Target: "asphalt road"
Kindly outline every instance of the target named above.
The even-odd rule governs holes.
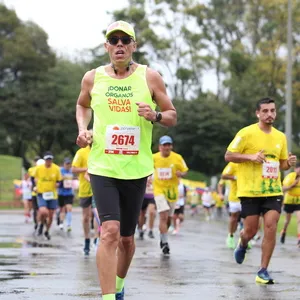
[[[227,229],[226,217],[222,220],[205,221],[203,214],[191,218],[187,213],[187,218],[179,234],[175,236],[170,235],[171,256],[165,257],[160,253],[157,229],[155,239],[146,238],[142,241],[137,239],[136,253],[130,271],[126,280],[126,292],[125,299],[140,300],[187,299],[191,300],[240,299],[255,299],[273,300],[300,299],[300,250],[296,246],[296,238],[288,237],[285,245],[277,244],[269,269],[277,284],[272,285],[259,285],[255,283],[255,276],[259,266],[260,258],[260,243],[256,244],[249,252],[243,265],[236,264],[233,258],[233,251],[226,248],[225,243]],[[73,213],[73,229],[71,235],[61,231],[56,225],[52,226],[52,240],[47,242],[44,238],[33,236],[33,224],[24,224],[22,212],[0,211],[0,299],[7,300],[25,299],[62,300],[101,299],[101,293],[98,282],[95,261],[95,249],[92,249],[90,257],[83,257],[83,239],[80,210]]]

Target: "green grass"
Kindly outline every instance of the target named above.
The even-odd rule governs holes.
[[[9,202],[14,200],[14,187],[13,180],[16,179],[21,179],[22,161],[22,159],[18,157],[9,156],[5,155],[0,155],[0,171],[1,169],[0,176],[0,204],[1,206],[1,202]]]
[[[292,236],[297,237],[297,220],[295,215],[292,215],[292,217],[287,230],[287,234],[288,236]],[[277,231],[280,232],[282,229],[284,225],[285,218],[285,214],[282,214],[278,223],[278,227]]]
[[[22,244],[20,243],[15,243],[1,242],[0,244],[0,248],[21,248],[22,246]]]
[[[198,181],[208,182],[209,180],[209,178],[207,176],[200,172],[192,170],[190,170],[188,171],[186,176],[184,176],[184,178],[189,180]]]

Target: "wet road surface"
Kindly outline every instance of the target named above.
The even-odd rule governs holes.
[[[277,244],[269,270],[276,282],[274,285],[259,285],[255,283],[255,277],[260,261],[260,243],[255,244],[249,252],[243,265],[236,264],[233,258],[233,251],[226,248],[225,243],[227,228],[225,221],[213,220],[208,222],[204,220],[204,216],[201,214],[192,218],[188,216],[179,234],[175,236],[170,235],[169,240],[172,254],[167,258],[160,253],[158,234],[155,230],[156,239],[149,239],[146,235],[143,241],[137,239],[136,253],[126,281],[126,299],[139,300],[187,299],[192,300],[239,299],[252,300],[256,299],[273,300],[300,299],[300,250],[295,246],[296,238],[288,237],[285,245]],[[33,224],[24,224],[22,212],[10,212],[0,211],[0,299],[7,300],[27,299],[48,300],[62,300],[101,299],[95,263],[95,249],[93,248],[89,257],[84,257],[82,249],[84,241],[81,226],[81,218],[79,209],[73,215],[73,229],[70,235],[62,231],[54,224],[51,232],[52,240],[47,242],[44,238],[33,236]]]

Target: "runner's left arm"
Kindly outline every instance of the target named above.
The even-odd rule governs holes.
[[[177,122],[177,115],[176,110],[167,94],[165,85],[161,76],[159,73],[147,67],[146,77],[147,83],[154,102],[156,103],[160,110],[162,117],[158,124],[167,127],[175,126]],[[147,104],[141,102],[137,103],[138,107],[138,112],[139,116],[143,116],[146,120],[154,122],[156,121],[156,111],[152,110],[152,108]]]

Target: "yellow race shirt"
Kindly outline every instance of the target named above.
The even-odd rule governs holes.
[[[298,182],[298,184],[294,187],[286,192],[284,198],[284,204],[296,204],[300,205],[300,182]],[[297,174],[295,173],[297,172],[291,172],[284,178],[283,182],[283,186],[287,187],[291,185],[295,182]]]
[[[260,164],[248,161],[248,162],[239,163],[237,180],[237,197],[261,197],[282,195],[283,194],[282,190],[280,168],[279,170],[280,160],[285,160],[288,158],[288,154],[286,138],[284,134],[273,127],[270,133],[266,133],[261,130],[257,124],[252,124],[252,125],[245,127],[238,132],[233,140],[230,144],[227,150],[234,153],[249,154],[255,154],[261,150],[264,150],[264,154],[266,158],[266,162]]]
[[[215,202],[215,206],[218,208],[222,208],[224,206],[224,202],[223,201],[219,195],[216,191],[213,191],[212,194],[213,199]]]
[[[83,168],[87,168],[87,164],[89,155],[91,149],[90,146],[85,147],[87,148],[82,148],[77,151],[72,163],[72,167]],[[89,181],[88,181],[84,178],[85,172],[81,172],[78,176],[79,182],[79,191],[78,196],[81,198],[91,197],[93,195],[91,185]]]
[[[222,185],[222,189],[226,190],[224,192],[224,201],[225,203],[228,202],[228,197],[230,193],[230,184],[229,180],[221,179],[220,178],[218,185]]]
[[[162,157],[160,152],[153,154],[154,166],[154,178],[153,182],[154,192],[154,196],[164,195],[169,202],[174,202],[178,200],[178,187],[179,181],[176,175],[176,171],[185,172],[189,170],[182,156],[172,151],[168,157]]]
[[[44,200],[48,200],[57,199],[57,185],[56,187],[57,182],[61,181],[62,179],[60,170],[59,166],[53,163],[52,163],[51,167],[47,168],[44,164],[36,167],[35,174],[35,179],[37,183],[36,185],[37,189],[37,193],[39,193],[43,194],[43,197],[46,198],[47,194],[51,194],[52,196]]]
[[[28,173],[30,177],[35,177],[35,174],[36,166],[34,166],[28,169]],[[32,191],[32,196],[36,196],[36,192]]]
[[[230,185],[230,190],[228,198],[228,201],[233,202],[240,202],[239,198],[237,196],[237,180],[228,180]],[[227,175],[236,176],[237,178],[238,164],[231,162],[229,162],[224,169],[222,173],[222,175]]]

